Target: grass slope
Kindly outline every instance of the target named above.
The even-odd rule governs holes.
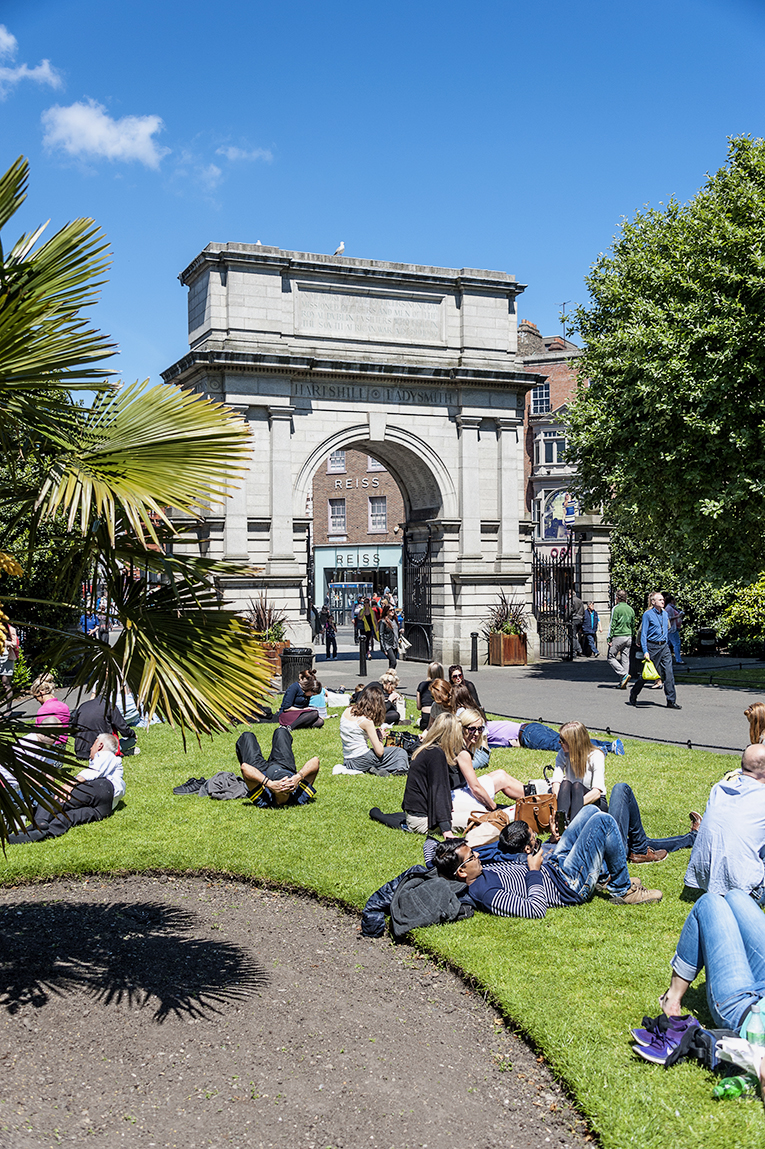
[[[702,1143],[706,1149],[750,1149],[763,1143],[765,1128],[760,1102],[712,1102],[713,1076],[687,1063],[668,1070],[639,1061],[632,1053],[628,1029],[658,1011],[657,999],[668,981],[668,964],[690,904],[680,900],[688,852],[679,852],[660,865],[632,868],[647,885],[657,885],[666,895],[658,907],[615,907],[598,897],[584,907],[551,910],[542,923],[476,915],[467,922],[416,931],[416,943],[453,964],[487,989],[508,1018],[535,1041],[571,1091],[607,1149],[685,1149]],[[299,764],[316,752],[323,759],[316,802],[307,808],[263,812],[246,803],[173,797],[171,787],[189,777],[237,767],[233,746],[241,729],[183,752],[179,736],[159,725],[140,735],[141,756],[126,760],[127,792],[124,807],[104,823],[77,829],[59,840],[8,848],[0,881],[13,885],[65,875],[149,870],[212,871],[305,888],[358,909],[382,882],[422,859],[422,838],[389,830],[368,820],[370,806],[399,810],[404,780],[331,776],[331,766],[342,758],[336,717],[319,732],[298,731],[293,742]],[[710,787],[732,762],[720,755],[627,741],[625,757],[607,756],[607,782],[628,781],[637,792],[648,833],[659,835],[686,831],[689,809],[703,809]],[[519,778],[537,777],[551,755],[514,749],[492,753],[492,767],[503,766]],[[688,994],[688,1005],[707,1018],[703,982]],[[265,750],[270,746],[271,726],[255,728]]]

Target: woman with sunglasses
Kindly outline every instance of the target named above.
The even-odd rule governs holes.
[[[453,688],[464,684],[470,692],[473,699],[474,705],[480,709],[481,705],[476,688],[473,682],[466,679],[461,665],[456,664],[449,667],[449,683]]]
[[[464,829],[471,813],[480,806],[487,810],[494,810],[497,806],[493,796],[501,792],[514,801],[524,796],[523,784],[503,770],[496,770],[478,777],[475,771],[488,763],[488,751],[484,746],[484,719],[479,711],[470,708],[463,710],[457,721],[461,724],[463,735],[463,747],[457,757],[457,764],[464,781],[463,786],[453,792],[452,826]]]

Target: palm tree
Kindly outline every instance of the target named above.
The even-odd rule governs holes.
[[[22,627],[33,602],[17,576],[33,567],[40,524],[54,524],[78,545],[61,546],[61,563],[46,596],[49,602],[80,610],[82,584],[98,578],[109,608],[124,628],[113,647],[60,626],[46,625],[45,665],[70,668],[75,683],[112,695],[124,681],[143,708],[194,734],[212,733],[253,714],[269,691],[270,674],[249,622],[221,604],[215,585],[216,576],[250,573],[244,565],[170,553],[175,532],[170,507],[187,521],[199,517],[202,506],[221,502],[248,462],[250,447],[246,423],[229,408],[173,386],[115,385],[100,364],[116,347],[81,317],[81,309],[94,302],[108,264],[104,239],[92,220],[80,218],[40,244],[43,228],[20,238],[7,254],[0,243],[0,444],[6,464],[0,474],[0,556],[1,586],[0,628],[6,630],[9,612]],[[0,764],[17,776],[22,792],[21,806],[10,790],[0,787],[0,843],[16,827],[51,783],[44,768],[18,758],[18,738],[29,729],[10,719],[0,723]],[[19,158],[0,179],[0,229],[5,227],[25,198],[28,164]],[[73,401],[78,392],[96,393],[89,408]],[[66,776],[69,763],[63,754],[54,775]]]

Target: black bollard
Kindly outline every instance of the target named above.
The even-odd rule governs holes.
[[[471,659],[470,672],[473,673],[478,671],[478,640],[479,636],[478,632],[471,632]]]
[[[359,648],[359,674],[361,678],[367,676],[366,658],[367,644],[364,635],[360,635]]]

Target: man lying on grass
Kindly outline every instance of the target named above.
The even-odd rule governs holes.
[[[50,811],[39,805],[35,808],[33,823],[18,834],[9,836],[8,844],[23,844],[63,835],[74,826],[101,820],[111,815],[125,792],[122,759],[116,754],[120,742],[113,734],[99,734],[91,746],[89,763],[72,782],[62,785],[67,798]]]
[[[581,809],[557,843],[548,843],[544,850],[536,834],[522,821],[513,822],[502,831],[497,850],[485,865],[464,839],[451,839],[435,845],[430,839],[425,848],[439,874],[448,879],[465,881],[469,895],[477,907],[495,915],[543,919],[548,908],[583,904],[592,894],[603,870],[609,875],[606,891],[614,904],[637,905],[658,902],[662,897],[661,891],[645,889],[639,879],[630,879],[623,839],[614,818],[591,805]]]
[[[271,751],[267,761],[264,757],[254,732],[247,731],[240,736],[236,744],[236,751],[243,780],[248,787],[249,797],[254,804],[262,808],[291,804],[302,805],[315,796],[314,784],[319,771],[320,761],[318,757],[311,757],[297,772],[292,745],[292,734],[287,726],[277,726],[273,733]]]

